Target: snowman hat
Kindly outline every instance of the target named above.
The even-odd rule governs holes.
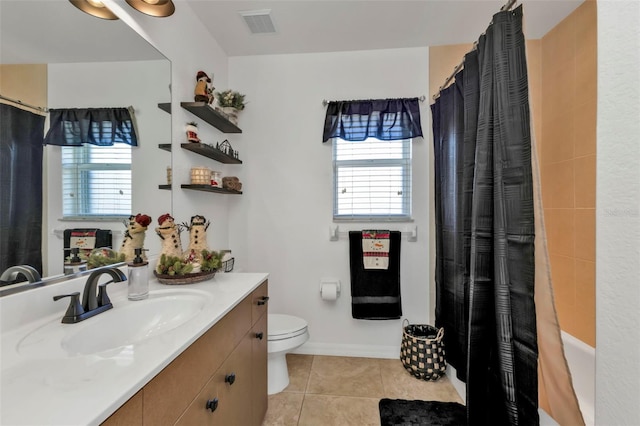
[[[206,81],[210,83],[211,81],[211,80],[208,76],[204,71],[198,71],[196,79],[198,81],[202,78],[206,78]]]

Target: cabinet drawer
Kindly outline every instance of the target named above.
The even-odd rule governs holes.
[[[153,426],[174,424],[216,371],[251,328],[251,301],[249,296],[242,301],[213,327],[203,335],[145,386],[143,397],[143,417],[144,425]]]
[[[247,333],[240,343],[198,395],[176,424],[183,426],[198,426],[207,424],[227,426],[232,425],[238,425],[247,426],[252,424],[252,408],[251,404],[252,384],[251,360],[252,350],[252,333]],[[213,400],[217,397],[217,405],[214,411],[208,410],[208,402]],[[231,375],[233,375],[233,383],[229,384]]]
[[[251,317],[253,326],[260,318],[260,317],[266,313],[268,309],[268,281],[266,281],[253,291],[251,295],[252,307],[252,312]]]

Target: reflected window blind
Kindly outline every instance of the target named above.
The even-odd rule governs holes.
[[[360,142],[351,142],[336,138],[333,141],[334,191],[334,207],[333,216],[335,220],[362,220],[399,221],[411,219],[411,140],[386,141],[370,138]]]
[[[71,147],[62,147],[63,218],[128,217],[131,213],[131,145],[118,143],[111,146],[99,146],[88,144]]]

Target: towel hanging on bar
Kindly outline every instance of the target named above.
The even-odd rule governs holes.
[[[350,256],[351,294],[352,298],[352,318],[359,319],[378,320],[399,319],[402,315],[400,287],[400,255],[401,235],[400,231],[389,231],[389,253],[387,269],[365,269],[363,259],[362,243],[363,235],[362,231],[349,231],[350,249]]]

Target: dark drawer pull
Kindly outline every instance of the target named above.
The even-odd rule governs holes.
[[[265,305],[269,298],[268,296],[263,296],[257,303],[257,305],[262,306],[260,305]]]
[[[230,373],[225,376],[225,382],[230,384],[232,386],[236,379],[236,377],[235,373]]]
[[[264,336],[263,332],[257,332],[255,335],[256,338],[260,340],[262,340]]]
[[[217,409],[219,401],[218,398],[214,398],[213,400],[208,400],[206,403],[206,408],[212,412],[213,412]]]

